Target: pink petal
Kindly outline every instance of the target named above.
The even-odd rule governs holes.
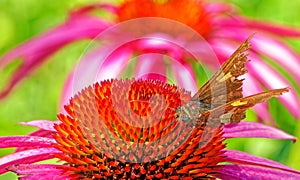
[[[135,78],[137,78],[141,77],[149,79],[160,80],[164,82],[166,81],[166,65],[164,61],[165,55],[161,54],[158,54],[151,53],[147,54],[139,55],[137,58],[137,64],[135,68],[134,75]]]
[[[23,174],[21,175],[28,174],[37,174],[46,173],[59,172],[61,173],[67,170],[63,170],[64,165],[45,164],[14,164],[16,165],[9,166],[8,169],[10,171],[12,171],[18,174]]]
[[[262,34],[257,34],[255,37],[252,41],[253,50],[257,51],[257,54],[263,54],[269,57],[276,62],[290,73],[297,82],[300,82],[300,75],[299,71],[300,63],[300,59],[299,55],[298,55],[285,44],[279,41],[274,39],[267,36],[263,36]]]
[[[36,120],[34,121],[26,122],[22,122],[19,124],[30,126],[37,127],[37,128],[49,131],[51,131],[55,132],[56,130],[54,129],[54,125],[57,124],[61,123],[58,121],[54,121],[40,120]]]
[[[281,25],[270,22],[264,22],[253,20],[247,19],[243,17],[234,16],[234,18],[232,18],[224,19],[224,18],[214,22],[215,27],[216,26],[220,26],[221,29],[233,28],[242,29],[252,29],[253,32],[259,32],[259,31],[267,33],[271,33],[277,35],[281,37],[300,37],[300,29],[297,27],[289,27],[286,25]]]
[[[41,129],[38,130],[33,132],[28,135],[31,136],[35,136],[48,138],[52,139],[53,138],[52,133],[53,135],[53,131],[49,131]],[[15,152],[18,152],[27,150],[31,149],[35,149],[36,147],[31,146],[33,147],[28,146],[30,147],[20,147],[16,148]]]
[[[75,16],[81,16],[82,14],[86,14],[92,12],[90,11],[99,10],[106,10],[113,13],[116,13],[118,9],[118,7],[110,4],[104,4],[100,3],[102,4],[94,4],[82,7],[79,9],[72,12],[71,12],[70,16],[74,17]]]
[[[189,91],[191,91],[192,94],[194,94],[197,92],[198,88],[196,80],[196,77],[193,70],[192,71],[191,65],[190,65],[186,63],[182,65],[177,62],[173,62],[171,66],[172,68],[173,74],[174,74],[177,81],[178,86],[185,89]]]
[[[133,56],[133,49],[126,47],[120,47],[122,48],[113,51],[105,60],[99,69],[98,75],[97,78],[98,81],[112,78],[116,78],[121,76],[121,72],[125,69],[126,66]]]
[[[300,82],[300,74],[298,71],[298,67],[300,67],[300,56],[285,43],[283,41],[282,37],[274,37],[263,33],[257,32],[251,42],[252,47],[251,50],[256,52],[257,56],[262,55],[267,57],[271,59],[279,65],[281,66],[295,78],[297,82]],[[238,29],[236,28],[225,28],[227,29],[218,30],[218,36],[220,33],[221,37],[226,38],[240,42],[245,40],[246,37],[256,31]],[[234,33],[238,31],[240,33]]]
[[[205,5],[205,8],[206,12],[211,13],[218,14],[216,13],[222,14],[220,13],[225,13],[232,12],[236,10],[235,6],[231,5],[233,4],[222,2],[207,2],[203,5]]]
[[[249,72],[248,74],[253,76],[260,81],[269,88],[272,89],[287,87],[293,87],[284,77],[269,66],[257,55],[254,53],[250,53],[249,58],[253,61],[247,64],[247,66]],[[279,99],[295,117],[299,117],[300,115],[300,101],[299,103],[297,94],[293,88],[289,93],[285,93],[283,96],[279,97]],[[217,54],[223,56],[221,57],[227,56],[233,52],[237,48],[232,45],[232,44],[219,41],[215,40],[210,42],[213,43],[213,47],[222,47],[222,51],[220,49],[216,51]],[[247,91],[247,89],[244,90]]]
[[[36,136],[43,137],[52,138],[53,136],[52,137],[53,131],[43,130],[45,129],[40,129],[38,130],[37,130],[29,134],[31,136]]]
[[[260,123],[250,122],[239,122],[241,123],[231,124],[225,125],[223,130],[224,132],[223,137],[226,138],[248,138],[252,137],[267,138],[277,139],[292,140],[295,142],[297,138],[286,133],[278,129],[274,128],[270,126],[264,125]]]
[[[92,38],[96,37],[103,30],[108,27],[108,23],[103,22],[98,19],[82,15],[81,17],[71,18],[68,22],[25,43],[8,52],[0,58],[0,70],[4,68],[8,64],[18,58],[23,58],[22,64],[19,67],[14,73],[10,79],[8,84],[0,93],[0,99],[6,96],[16,84],[32,71],[33,69],[37,67],[43,62],[51,55],[60,49],[64,46],[70,43],[79,39]]]
[[[101,45],[94,50],[86,54],[78,64],[74,70],[73,82],[72,83],[73,88],[71,94],[67,94],[68,96],[72,96],[83,89],[85,87],[89,85],[93,84],[97,81],[100,81],[118,77],[132,56],[132,49],[126,48],[127,47],[115,48],[121,46],[124,41],[116,42],[116,37],[111,38],[108,33],[107,37],[104,36],[103,38],[108,38],[107,41],[111,42],[111,44],[106,44],[105,46]],[[69,87],[71,86],[66,86]]]
[[[76,174],[64,175],[63,172],[51,172],[47,173],[43,173],[31,175],[32,174],[22,177],[18,178],[21,180],[41,180],[41,176],[43,180],[70,180],[81,179],[80,174]]]
[[[64,110],[64,106],[68,104],[70,100],[73,95],[73,85],[74,81],[73,83],[74,77],[74,71],[70,72],[64,84],[60,99],[59,108],[59,113],[66,113],[65,108]]]
[[[286,171],[297,173],[299,173],[299,171],[293,169],[287,166],[282,164],[275,161],[270,160],[265,158],[259,157],[243,152],[235,150],[225,150],[227,151],[223,154],[226,156],[226,161],[234,163],[251,165],[255,165],[270,168],[274,168]]]
[[[38,149],[33,149],[19,152],[7,155],[1,158],[0,159],[0,174],[7,172],[7,171],[6,167],[10,166],[14,164],[21,164],[33,163],[48,159],[54,158],[53,155],[53,154],[60,153],[62,152],[54,148],[40,148]]]
[[[249,63],[248,66],[249,71],[258,79],[270,89],[274,89],[286,87],[293,87],[286,79],[273,69],[264,62],[263,61],[259,61],[259,57],[252,55],[248,56],[253,60],[253,63]],[[299,117],[300,115],[300,103],[298,100],[299,97],[294,89],[290,89],[290,93],[286,93],[279,97],[279,99],[295,117]]]
[[[51,146],[52,143],[55,143],[55,140],[53,139],[43,137],[31,136],[1,136],[0,139],[0,148],[15,147],[47,147]]]
[[[222,179],[225,180],[233,180],[231,179],[240,180],[245,180],[245,179],[249,180],[268,179],[272,180],[279,179],[283,179],[296,180],[300,179],[300,173],[298,172],[293,172],[277,169],[268,168],[264,167],[247,165],[237,165],[227,164],[225,165],[220,165],[220,174],[216,175],[217,177]]]
[[[34,179],[40,180],[42,176],[43,178],[44,179],[53,179],[58,180],[75,179],[79,179],[81,175],[72,174],[75,172],[68,172],[68,166],[63,165],[45,164],[16,164],[18,165],[13,165],[8,167],[7,169],[16,173],[20,176],[22,176],[21,179],[27,179],[31,180]]]
[[[259,93],[264,91],[262,86],[261,85],[254,77],[249,75],[250,74],[247,74],[242,77],[245,79],[243,85],[244,92],[243,93],[244,96],[249,96],[254,94]],[[252,108],[257,112],[257,116],[259,117],[259,121],[263,121],[267,124],[270,125],[275,126],[276,124],[269,111],[268,107],[266,103],[261,103],[256,105]]]

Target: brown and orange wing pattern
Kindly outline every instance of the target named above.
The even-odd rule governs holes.
[[[209,81],[204,84],[192,98],[191,101],[177,109],[176,115],[178,119],[184,121],[191,120],[196,121],[196,126],[205,126],[207,125],[216,127],[225,124],[239,122],[245,118],[246,110],[252,107],[256,104],[266,101],[273,97],[276,97],[289,90],[287,88],[272,90],[246,97],[243,97],[242,91],[243,79],[238,79],[239,77],[247,72],[245,65],[248,60],[246,51],[250,48],[250,42],[251,36],[245,41],[239,47],[210,79]]]
[[[201,113],[199,117],[197,120],[197,126],[205,125],[214,126],[219,126],[224,124],[235,123],[240,122],[245,116],[245,111],[250,108],[259,103],[261,103],[267,101],[271,98],[273,97],[277,97],[281,95],[285,92],[287,92],[290,90],[287,88],[281,88],[283,89],[279,89],[271,90],[257,94],[246,97],[236,99],[226,104],[213,109],[209,110],[202,114]]]
[[[242,43],[239,47],[226,61],[220,68],[198,91],[192,98],[192,100],[198,100],[204,103],[209,103],[215,106],[219,106],[231,101],[235,99],[243,97],[242,93],[242,89],[243,79],[238,79],[238,77],[248,72],[245,67],[246,62],[248,61],[246,51],[251,47],[249,42],[252,36],[250,36],[246,41]]]

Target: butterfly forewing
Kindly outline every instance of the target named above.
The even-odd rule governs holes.
[[[205,103],[209,103],[215,106],[219,106],[238,98],[242,98],[242,88],[243,80],[238,79],[238,77],[246,73],[247,71],[245,67],[245,63],[247,62],[247,54],[244,53],[251,47],[249,42],[252,36],[250,36],[245,42],[241,44],[239,48],[234,52],[220,68],[210,79],[208,82],[206,82],[192,98],[192,100],[197,100]]]

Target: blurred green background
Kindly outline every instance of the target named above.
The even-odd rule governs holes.
[[[16,135],[27,134],[35,129],[33,128],[19,125],[18,122],[41,119],[50,120],[56,120],[57,108],[63,83],[68,73],[78,60],[89,41],[80,41],[66,47],[52,57],[32,74],[19,84],[8,97],[0,102],[0,136],[7,135]],[[41,1],[37,0],[0,0],[0,55],[19,44],[54,26],[64,22],[68,15],[68,11],[83,4],[88,4],[92,2],[100,2],[95,0],[45,0]],[[275,0],[228,0],[237,6],[242,14],[260,20],[266,20],[283,24],[292,25],[300,27],[300,1],[295,1]],[[229,140],[229,147],[242,150],[278,161],[300,170],[300,143],[294,143],[287,141],[283,141],[264,139],[243,139],[241,140]],[[296,127],[291,129],[283,126],[281,127],[300,137],[300,124],[295,121],[291,116],[287,114],[286,110],[282,107],[280,110],[276,109],[271,112],[277,113],[277,120],[284,122]],[[2,87],[5,79],[9,74],[18,64],[18,61],[5,68],[0,74],[0,87]],[[5,180],[16,179],[15,174],[10,173],[0,176],[0,180]],[[300,52],[300,39],[288,41]],[[12,152],[12,149],[0,149],[0,157],[8,153]],[[278,107],[278,103],[275,99],[270,102]]]

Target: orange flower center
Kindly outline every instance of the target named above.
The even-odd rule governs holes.
[[[118,21],[120,22],[136,18],[149,17],[157,17],[166,18],[178,21],[192,28],[196,31],[201,35],[205,37],[210,30],[211,26],[209,17],[209,13],[205,11],[204,7],[202,2],[194,0],[126,0],[120,7],[118,13]]]
[[[189,101],[190,95],[187,91],[159,81],[145,80],[112,80],[98,83],[85,89],[71,100],[69,105],[65,107],[67,115],[60,114],[58,117],[62,123],[54,126],[57,131],[54,135],[57,143],[52,145],[61,151],[56,157],[66,162],[70,171],[84,179],[184,179],[207,178],[212,177],[218,163],[224,161],[223,152],[224,147],[221,128],[195,127],[192,121],[184,122],[175,116],[176,108]]]

